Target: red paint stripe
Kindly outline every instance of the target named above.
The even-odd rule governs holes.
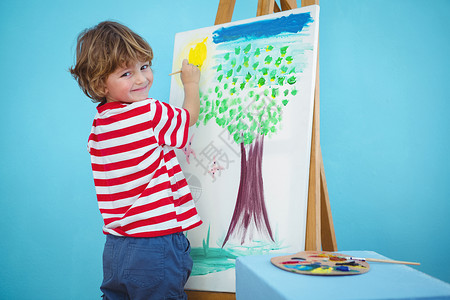
[[[301,261],[284,261],[286,262],[283,262],[281,263],[286,265],[287,264],[300,264],[305,262]]]

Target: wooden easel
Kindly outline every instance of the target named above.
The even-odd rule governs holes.
[[[306,231],[305,250],[326,251],[337,251],[337,246],[328,193],[320,144],[320,114],[319,65],[319,54],[317,57],[317,65],[315,91],[314,98],[314,109],[312,133],[309,182]],[[280,7],[275,0],[258,0],[257,12],[257,16],[260,16],[273,13],[297,8],[297,0],[280,0]],[[236,0],[220,0],[215,21],[215,25],[231,22]],[[235,299],[235,293],[202,292],[196,291],[187,291],[189,300],[228,300]],[[301,0],[301,7],[305,6],[319,4],[319,0]]]

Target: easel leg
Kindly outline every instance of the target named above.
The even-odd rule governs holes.
[[[297,8],[297,1],[295,0],[280,0],[281,10],[284,11],[293,9]],[[303,4],[302,5],[303,7]]]
[[[305,250],[313,250],[318,251],[322,250],[329,251],[337,251],[337,247],[327,187],[326,182],[322,155],[320,147],[320,87],[319,64],[319,50],[318,48],[316,79],[314,102],[314,109],[311,148],[310,173],[308,197],[308,205],[306,231]],[[318,5],[320,0],[302,0],[302,7],[310,5]]]
[[[257,12],[257,16],[260,16],[270,14],[274,12],[275,2],[274,0],[258,0]]]
[[[217,15],[216,13],[215,25],[231,22],[234,9],[236,0],[220,0],[218,8]]]
[[[311,146],[309,179],[308,196],[307,214],[306,227],[305,248],[306,251],[317,251],[321,250],[321,204],[320,175],[320,167],[322,163],[322,157],[320,156],[319,131],[318,106],[317,87],[317,81],[316,83],[316,92],[314,104],[314,109],[312,133]]]
[[[321,229],[322,251],[337,251],[337,245],[331,210],[326,181],[323,161],[321,158],[320,174],[321,196],[321,203],[320,201],[321,209]],[[320,152],[320,157],[322,158],[321,150],[319,148]]]

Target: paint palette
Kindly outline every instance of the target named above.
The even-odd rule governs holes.
[[[272,264],[284,270],[291,272],[309,275],[323,275],[327,276],[348,275],[353,275],[362,274],[368,272],[370,268],[369,264],[365,261],[352,259],[347,255],[332,252],[314,251],[303,251],[292,255],[273,257],[271,260]]]

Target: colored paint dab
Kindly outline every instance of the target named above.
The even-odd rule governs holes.
[[[262,77],[258,80],[258,83],[259,87],[263,86],[265,84],[266,80]]]
[[[268,68],[262,68],[259,70],[263,75],[267,75],[269,70]]]
[[[272,98],[274,99],[278,96],[279,92],[279,89],[277,88],[273,88],[272,91]]]
[[[335,256],[331,256],[329,257],[330,261],[345,261],[348,259],[341,257]]]
[[[296,83],[296,77],[295,76],[291,76],[291,77],[287,79],[287,82],[291,85],[292,85]]]
[[[243,50],[245,54],[249,54],[248,53],[251,49],[251,44],[249,44],[243,49],[245,50]]]
[[[216,173],[221,171],[224,170],[224,167],[221,166],[217,163],[216,158],[214,156],[212,166],[210,168],[208,172],[215,181],[215,175]]]
[[[281,47],[280,50],[281,55],[283,58],[286,54],[286,52],[289,46],[284,46],[286,47]]]
[[[243,64],[245,67],[249,67],[249,57],[248,56],[244,56],[244,60]]]
[[[236,65],[236,58],[232,58],[230,62],[230,64],[232,67],[233,69]]]
[[[270,79],[271,81],[275,81],[276,77],[277,70],[275,69],[271,71],[270,74]]]
[[[314,263],[312,264],[301,264],[285,265],[286,268],[295,270],[306,272],[311,272],[316,269],[320,268],[322,266],[319,264]]]
[[[206,44],[207,38],[206,38],[201,42],[196,44],[195,47],[190,49],[188,59],[190,64],[196,65],[201,69],[202,66],[206,58],[207,54],[207,48]]]
[[[327,267],[323,266],[319,268],[317,268],[311,271],[311,273],[318,274],[327,274],[332,272],[333,270],[333,268],[331,267]]]
[[[276,67],[279,67],[281,65],[282,59],[280,56],[275,62]]]

